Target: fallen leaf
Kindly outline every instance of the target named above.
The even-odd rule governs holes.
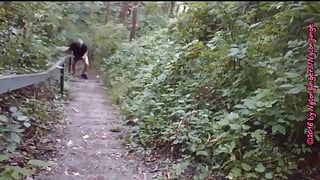
[[[111,128],[110,131],[113,132],[121,132],[121,127],[119,126],[115,126]]]
[[[72,107],[71,108],[72,110],[78,113],[79,112],[76,108]]]
[[[28,128],[29,126],[30,128],[31,124],[27,122],[26,123],[25,121],[24,126]]]
[[[107,133],[102,133],[104,134],[100,137],[103,139],[105,139],[109,136],[108,135]]]
[[[45,167],[45,168],[49,166],[49,162],[48,164],[47,162],[40,160],[33,159],[29,161],[28,164],[41,167]]]
[[[73,172],[73,175],[78,176],[81,174],[77,172]]]
[[[67,146],[69,146],[69,147],[73,145],[72,140],[70,140],[69,142],[68,140]]]
[[[52,168],[48,167],[45,169],[49,172],[52,171]]]
[[[139,121],[139,120],[140,119],[137,118],[133,119],[133,123],[134,121],[135,123]]]

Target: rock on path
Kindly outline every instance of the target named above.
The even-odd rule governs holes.
[[[116,125],[120,123],[117,116],[113,110],[110,102],[108,102],[105,96],[106,94],[101,82],[93,75],[89,75],[89,80],[84,80],[78,79],[72,82],[72,99],[66,110],[67,120],[68,124],[61,140],[62,147],[58,150],[61,156],[53,162],[52,170],[50,173],[41,176],[35,179],[42,180],[133,180],[137,177],[133,171],[133,166],[128,162],[124,156],[126,151],[123,145],[123,140],[119,138],[120,134],[110,130]],[[148,179],[140,175],[140,179]]]

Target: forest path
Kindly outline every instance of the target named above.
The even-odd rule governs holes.
[[[51,172],[36,178],[40,180],[123,180],[150,179],[141,174],[139,176],[134,173],[134,166],[125,158],[126,150],[123,145],[123,141],[119,132],[112,132],[115,126],[119,125],[122,121],[117,117],[119,116],[112,107],[110,102],[106,99],[106,93],[103,87],[102,79],[93,74],[89,74],[89,80],[76,79],[72,82],[71,89],[72,98],[69,103],[66,109],[67,125],[63,133],[61,140],[61,147],[58,151],[61,156],[54,160]]]

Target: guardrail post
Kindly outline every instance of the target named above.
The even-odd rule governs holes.
[[[63,95],[64,89],[64,62],[61,66],[62,68],[60,70],[60,91],[61,95]]]

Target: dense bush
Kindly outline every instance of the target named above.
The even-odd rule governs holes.
[[[241,179],[286,179],[292,174],[298,171],[299,159],[310,155],[311,149],[305,145],[305,121],[307,114],[307,90],[306,55],[308,46],[307,39],[307,25],[312,22],[318,23],[320,19],[315,10],[319,7],[319,3],[259,2],[227,3],[203,3],[195,4],[188,13],[171,22],[170,26],[143,37],[136,42],[123,44],[120,51],[107,60],[104,67],[109,73],[114,100],[121,103],[123,111],[129,120],[137,122],[134,133],[134,141],[148,147],[170,147],[172,155],[185,160],[176,166],[174,174],[177,178],[189,167],[194,168],[195,178],[202,178],[216,174]],[[311,163],[303,169],[303,175],[311,177],[315,169]],[[316,62],[316,74],[320,73],[318,64]]]
[[[50,59],[56,52],[55,42],[56,43],[55,37],[58,33],[58,26],[60,22],[59,17],[55,15],[56,10],[55,5],[57,4],[50,4],[47,2],[0,2],[0,16],[1,14],[0,22],[0,39],[1,43],[0,48],[0,73],[6,72],[7,73],[36,72],[37,70],[46,68]]]

